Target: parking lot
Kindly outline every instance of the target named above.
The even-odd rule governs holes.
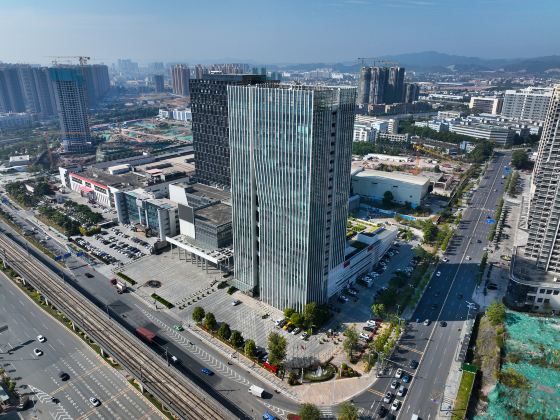
[[[152,245],[148,240],[137,237],[133,232],[129,231],[123,226],[119,226],[110,228],[90,237],[74,237],[73,240],[88,252],[97,257],[107,264],[114,266],[118,266],[127,264],[151,253]]]

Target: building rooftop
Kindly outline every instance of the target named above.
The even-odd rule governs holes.
[[[224,202],[230,202],[231,198],[231,195],[229,191],[198,183],[189,184],[184,182],[182,183],[177,183],[178,186],[185,188],[188,194],[193,194],[199,196],[208,198],[212,200],[218,200]]]
[[[353,174],[352,176],[360,178],[374,177],[392,180],[420,185],[424,185],[430,182],[430,179],[424,176],[418,176],[402,172],[388,172],[370,169],[364,169],[364,170]]]
[[[230,206],[226,204],[222,203],[216,203],[218,204],[211,205],[195,211],[195,216],[198,220],[198,218],[204,219],[218,226],[224,224],[231,223],[232,219],[232,210]]]

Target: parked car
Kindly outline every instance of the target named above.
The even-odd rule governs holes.
[[[401,378],[403,374],[403,370],[400,368],[399,367],[395,373],[395,378],[397,378],[397,379]]]
[[[43,351],[37,348],[36,347],[33,351],[36,357],[37,356],[41,356],[43,355]]]
[[[399,382],[395,380],[393,380],[390,385],[391,389],[397,389],[398,385],[399,387]]]
[[[392,404],[391,406],[391,410],[393,411],[397,411],[399,408],[401,403],[400,402],[400,401],[395,399]]]
[[[383,402],[386,403],[390,403],[393,398],[393,394],[389,392],[388,392],[384,395],[383,400]]]
[[[37,338],[38,341],[42,343],[46,341],[46,338],[44,336],[40,335],[38,335]]]

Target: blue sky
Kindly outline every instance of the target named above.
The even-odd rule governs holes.
[[[46,63],[55,55],[90,55],[97,62],[113,62],[117,57],[130,58],[145,63],[151,61],[184,61],[189,62],[234,59],[258,63],[319,62],[350,61],[361,55],[366,57],[433,50],[453,54],[493,58],[527,57],[560,54],[560,0],[258,0],[1,0],[0,5],[0,61]]]

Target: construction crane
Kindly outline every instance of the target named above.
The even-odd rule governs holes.
[[[376,58],[374,57],[359,57],[356,59],[361,61],[361,63],[362,67],[366,65],[365,64],[366,60],[374,60],[375,62]]]
[[[58,65],[58,60],[63,59],[69,59],[67,60],[74,59],[78,59],[80,66],[84,66],[87,65],[88,60],[92,59],[91,58],[87,56],[48,56],[48,58],[52,58],[53,60],[52,61],[53,65]]]

